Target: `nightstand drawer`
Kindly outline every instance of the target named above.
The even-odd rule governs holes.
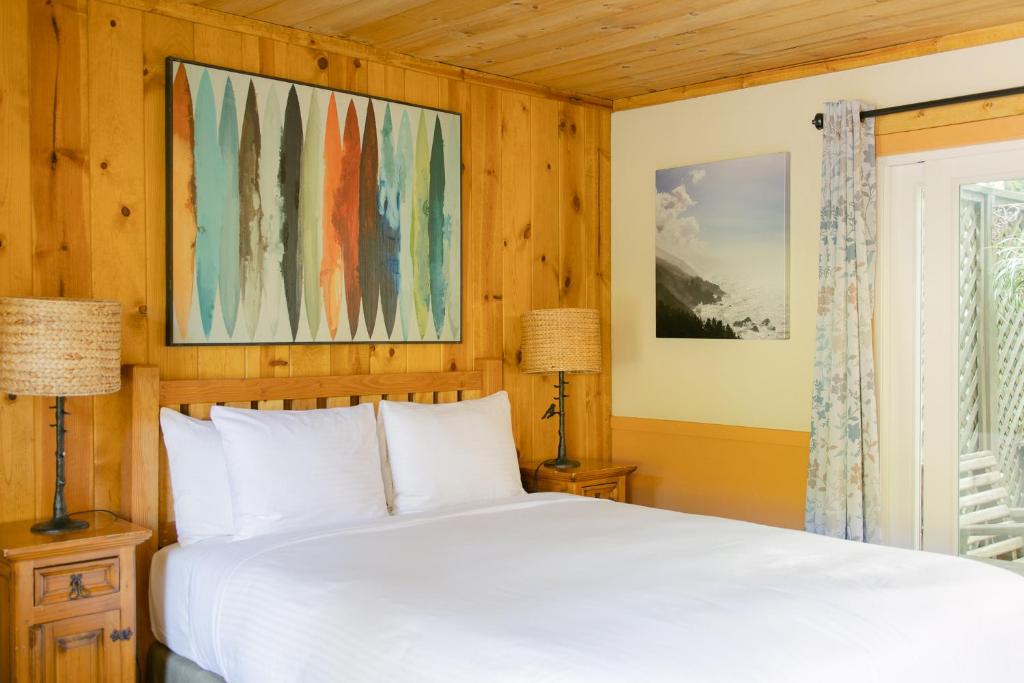
[[[583,485],[579,487],[579,495],[590,497],[605,499],[616,500],[620,500],[619,487],[619,479]]]
[[[75,601],[111,594],[119,591],[120,579],[119,559],[115,557],[104,558],[34,569],[34,604],[38,606]]]

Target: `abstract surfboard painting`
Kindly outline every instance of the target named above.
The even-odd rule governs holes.
[[[167,344],[174,345],[461,342],[461,116],[456,113],[168,57],[167,78]]]

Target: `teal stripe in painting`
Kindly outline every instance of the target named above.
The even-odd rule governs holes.
[[[401,249],[399,219],[398,184],[394,147],[394,139],[391,106],[387,103],[379,143],[380,164],[377,202],[381,245],[382,273],[380,288],[381,305],[388,339],[392,339],[396,316],[400,274],[399,255]]]
[[[445,205],[445,181],[444,144],[439,117],[435,119],[430,157],[430,171],[428,218],[428,231],[429,247],[428,251],[430,282],[430,303],[435,332],[440,337],[444,322],[448,282],[448,265],[447,261],[450,238],[450,219],[446,216]]]
[[[261,246],[260,234],[262,213],[260,191],[259,161],[261,153],[261,137],[259,115],[254,85],[251,78],[248,85],[239,146],[239,177],[238,181],[240,216],[240,284],[242,308],[249,341],[255,339],[262,299],[262,277],[264,250]]]
[[[260,248],[263,252],[263,265],[262,274],[264,301],[261,306],[262,316],[266,321],[266,332],[268,339],[276,339],[280,323],[285,317],[282,311],[284,303],[283,260],[283,197],[280,184],[281,114],[277,96],[272,89],[267,95],[261,125],[261,148],[259,158],[259,181],[261,208]]]
[[[415,317],[412,293],[413,289],[411,233],[412,219],[413,145],[411,129],[407,109],[403,106],[399,130],[396,157],[397,191],[398,195],[400,234],[399,240],[401,247],[399,255],[399,312],[401,323],[403,340],[408,340],[412,335]]]
[[[283,203],[283,247],[282,270],[286,305],[292,340],[296,339],[301,311],[302,275],[301,244],[299,238],[299,221],[298,217],[300,170],[303,133],[300,106],[295,86],[291,86],[288,92],[281,138],[279,181]]]
[[[413,298],[419,339],[425,338],[429,314],[430,298],[429,248],[428,225],[428,204],[430,176],[429,144],[424,113],[421,109],[418,119],[414,162],[411,239],[413,282]]]
[[[218,134],[225,194],[223,200],[219,279],[219,290],[222,317],[229,337],[234,334],[240,298],[240,201],[238,192],[239,184],[239,156],[238,123],[235,97],[231,79],[227,78],[225,85]]]
[[[312,91],[310,97],[305,134],[303,144],[300,178],[299,215],[301,250],[303,293],[307,324],[311,338],[316,340],[320,326],[322,303],[319,281],[319,273],[321,254],[321,228],[323,191],[322,184],[323,126],[321,111],[316,91]]]
[[[224,181],[218,137],[218,124],[211,79],[207,69],[203,69],[195,105],[195,158],[197,235],[196,244],[197,297],[204,335],[208,339],[211,333],[218,285],[218,272],[220,264],[221,230],[227,188]]]

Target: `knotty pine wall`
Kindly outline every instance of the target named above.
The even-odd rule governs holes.
[[[513,407],[516,441],[523,455],[554,452],[556,422],[538,420],[551,398],[553,378],[519,374],[519,314],[533,307],[584,306],[599,308],[605,321],[605,363],[609,364],[609,181],[610,116],[607,109],[453,69],[378,52],[352,44],[156,0],[3,0],[0,4],[0,295],[116,298],[123,303],[123,362],[157,364],[166,379],[374,373],[470,368],[477,357],[502,357]],[[359,345],[165,348],[164,58],[170,55],[462,112],[463,210],[463,343],[456,345]],[[0,521],[48,516],[53,488],[53,438],[48,399],[0,396]],[[116,396],[69,400],[68,497],[71,510],[119,507],[123,416]],[[610,372],[572,379],[568,434],[572,453],[606,456],[609,452]]]

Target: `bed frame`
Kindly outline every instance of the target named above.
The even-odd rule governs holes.
[[[125,436],[126,449],[122,469],[121,514],[137,524],[152,530],[151,539],[137,548],[137,644],[140,661],[144,662],[153,637],[149,619],[148,591],[150,563],[155,550],[175,542],[177,538],[166,455],[160,434],[159,413],[161,407],[168,407],[194,417],[206,419],[213,404],[264,410],[296,410],[349,406],[370,402],[376,404],[382,399],[431,403],[453,402],[488,395],[502,389],[502,361],[498,359],[476,359],[474,370],[458,371],[311,377],[193,380],[160,380],[159,368],[152,366],[127,366],[122,396],[128,432]]]

